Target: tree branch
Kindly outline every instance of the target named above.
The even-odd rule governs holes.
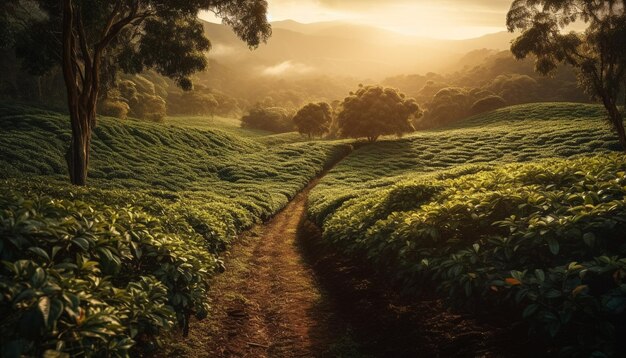
[[[77,94],[77,86],[70,86],[69,84],[76,83],[76,76],[75,69],[73,65],[75,61],[73,34],[73,8],[71,0],[63,0],[62,7],[63,5],[63,22],[62,26],[63,32],[62,36],[63,38],[63,51],[62,49],[63,67],[64,78],[68,86],[68,100],[70,103],[70,107],[76,104]]]
[[[77,18],[77,27],[78,31],[77,36],[80,42],[82,55],[84,63],[86,68],[90,68],[92,65],[92,61],[91,54],[89,50],[87,42],[87,38],[83,23],[82,16],[79,11]]]

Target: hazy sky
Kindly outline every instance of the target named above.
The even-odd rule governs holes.
[[[336,20],[343,20],[351,22],[372,25],[407,34],[427,37],[463,39],[505,30],[505,16],[512,2],[511,0],[433,0],[429,1],[421,0],[269,0],[270,8],[270,17],[271,21],[290,19],[305,23]]]

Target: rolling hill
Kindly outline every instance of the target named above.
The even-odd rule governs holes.
[[[337,143],[283,141],[279,144],[260,141],[261,133],[235,134],[231,123],[220,122],[217,126],[226,129],[196,129],[179,126],[101,118],[93,136],[89,187],[78,188],[68,184],[63,156],[70,136],[67,115],[23,105],[2,103],[0,109],[0,259],[7,264],[0,269],[0,315],[39,333],[25,336],[23,329],[7,332],[2,328],[2,355],[25,354],[39,355],[59,347],[56,341],[78,346],[85,355],[115,352],[122,356],[134,351],[134,340],[140,335],[152,335],[170,329],[175,325],[187,330],[191,313],[200,318],[207,313],[207,292],[210,277],[224,269],[220,256],[238,234],[275,214],[323,168],[342,157],[349,148]],[[34,300],[42,301],[37,307],[50,307],[43,319],[29,306]],[[70,338],[59,337],[57,329],[72,333]],[[24,305],[24,310],[14,309],[15,305]]]
[[[357,257],[361,265],[373,269],[404,294],[424,295],[435,290],[453,307],[504,318],[510,326],[524,320],[536,342],[548,342],[543,350],[573,356],[601,352],[620,357],[626,348],[619,337],[626,327],[622,318],[626,300],[626,290],[620,275],[626,268],[626,248],[623,235],[626,224],[626,158],[611,132],[602,122],[605,116],[601,106],[566,103],[545,103],[515,106],[476,116],[452,127],[422,132],[402,139],[388,140],[358,149],[329,173],[309,196],[309,215],[322,229],[324,243],[347,257]]]
[[[373,27],[339,22],[331,22],[304,24],[293,21],[272,22],[273,34],[266,44],[261,45],[258,49],[251,51],[237,39],[230,29],[223,25],[205,22],[205,31],[214,46],[208,57],[247,72],[271,76],[300,76],[324,74],[338,76],[350,76],[364,79],[368,78],[379,80],[385,77],[402,73],[421,73],[447,70],[452,66],[466,53],[473,50],[485,48],[497,50],[508,49],[512,35],[506,32],[487,35],[476,39],[460,40],[446,40],[412,37]]]

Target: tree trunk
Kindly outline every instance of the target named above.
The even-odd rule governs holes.
[[[607,111],[608,111],[609,119],[613,127],[616,132],[623,151],[626,151],[626,132],[624,126],[622,113],[620,111],[616,103],[605,95],[603,98],[603,103]]]
[[[80,19],[75,22],[74,8],[71,0],[63,0],[63,28],[62,41],[63,45],[62,60],[62,68],[66,87],[72,134],[72,138],[66,154],[66,159],[71,183],[82,186],[86,185],[89,162],[92,131],[96,123],[96,108],[98,93],[101,50],[95,51],[92,60],[89,52],[86,48],[86,42],[82,43],[82,60],[78,59],[76,46],[78,40],[75,34],[75,25],[80,24]]]
[[[70,179],[72,184],[83,186],[86,185],[90,154],[90,147],[92,132],[91,123],[93,123],[90,112],[87,112],[78,107],[74,108],[70,108],[70,115],[72,126],[72,139],[66,154],[66,158]]]
[[[618,136],[623,151],[626,151],[626,133],[624,127],[622,115],[618,112],[616,116],[613,120],[613,124]]]

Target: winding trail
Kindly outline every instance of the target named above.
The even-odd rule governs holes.
[[[226,260],[227,271],[216,278],[210,291],[212,311],[209,319],[194,324],[185,342],[187,350],[184,355],[198,357],[309,357],[324,354],[318,349],[328,344],[328,333],[333,332],[330,326],[333,309],[323,297],[313,271],[305,262],[297,245],[298,231],[305,217],[305,207],[309,191],[313,188],[319,179],[315,179],[284,208],[284,209],[265,225],[258,226],[241,237],[240,242],[233,246]]]
[[[409,301],[393,294],[384,281],[375,279],[375,273],[321,245],[319,230],[307,220],[305,211],[308,194],[320,179],[315,179],[270,221],[244,234],[231,248],[225,259],[226,272],[216,277],[210,291],[211,310],[206,320],[193,322],[187,338],[178,337],[166,355],[190,357],[514,357],[529,356],[526,332],[514,327],[507,327],[506,320],[497,324],[489,323],[448,311],[441,300],[436,297]]]

